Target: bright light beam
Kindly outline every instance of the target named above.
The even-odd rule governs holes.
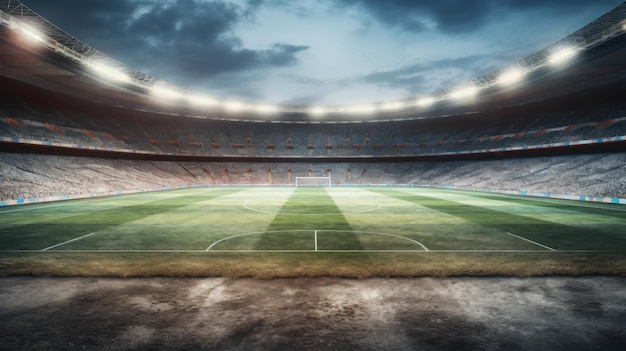
[[[361,105],[356,105],[346,106],[344,109],[345,112],[352,113],[358,113],[369,114],[374,113],[377,109],[375,105],[371,104],[365,104]]]
[[[393,102],[388,102],[384,103],[381,105],[381,109],[387,111],[394,111],[401,110],[403,106],[403,103],[399,101],[391,101]]]
[[[187,99],[190,103],[199,107],[213,106],[218,104],[218,101],[214,98],[207,96],[197,94],[195,95],[191,95],[187,96]]]
[[[474,86],[469,86],[471,87],[467,87],[461,88],[450,93],[450,98],[458,100],[467,99],[475,97],[478,92],[478,88]]]
[[[328,113],[328,109],[326,107],[320,106],[312,106],[308,108],[308,112],[312,115],[317,116],[323,116],[327,114]]]
[[[577,50],[573,48],[569,47],[571,48],[565,48],[558,51],[552,54],[548,59],[549,63],[553,65],[558,65],[563,64],[573,58],[577,52]]]
[[[427,107],[433,104],[434,104],[435,100],[433,97],[423,97],[425,98],[420,98],[420,99],[416,101],[416,105],[422,107]]]
[[[278,106],[265,104],[266,105],[255,105],[253,108],[254,111],[261,113],[273,113],[278,112]]]
[[[174,100],[182,98],[182,93],[171,88],[163,85],[156,85],[151,88],[151,92],[153,96],[157,98],[161,98],[169,100]]]
[[[224,105],[224,107],[227,111],[235,113],[236,112],[241,112],[245,107],[245,106],[242,102],[231,100],[233,101],[227,101]]]
[[[102,78],[107,80],[125,83],[128,83],[132,80],[129,76],[118,70],[114,68],[98,63],[86,62],[85,64]]]
[[[45,35],[37,30],[28,25],[22,23],[18,23],[17,27],[20,33],[22,33],[25,37],[34,42],[44,43],[45,41]]]
[[[525,74],[521,69],[515,68],[516,69],[511,69],[503,72],[498,78],[498,83],[502,85],[512,85],[517,83],[522,80]]]

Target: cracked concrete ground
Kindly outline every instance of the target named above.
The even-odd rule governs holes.
[[[134,279],[0,277],[0,350],[277,350],[281,349],[316,350],[459,350],[463,349],[554,350],[624,349],[626,345],[626,277],[459,278],[372,279],[354,280],[328,278],[267,280],[210,278],[140,278]]]

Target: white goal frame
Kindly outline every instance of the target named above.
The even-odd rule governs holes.
[[[296,177],[295,180],[295,187],[310,186],[332,187],[331,186],[331,179],[330,175],[325,177]]]

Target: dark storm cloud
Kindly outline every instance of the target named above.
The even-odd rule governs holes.
[[[239,72],[260,68],[288,66],[298,62],[297,54],[310,48],[284,43],[276,43],[264,50],[254,50],[245,48],[241,41],[233,32],[235,26],[250,17],[264,3],[259,0],[250,0],[245,7],[222,1],[178,0],[174,1],[130,0],[26,0],[25,4],[65,30],[87,43],[129,65],[159,76],[172,74],[170,80],[181,82],[190,79],[200,79],[223,73]]]
[[[456,34],[477,31],[495,17],[518,11],[530,11],[540,9],[542,16],[550,16],[560,13],[570,13],[574,11],[583,11],[591,7],[598,6],[601,1],[577,0],[467,0],[460,1],[455,0],[337,0],[333,2],[341,7],[357,8],[386,26],[395,27],[411,32],[424,32],[434,25],[436,31],[448,34]],[[363,18],[363,22],[367,22],[367,18]]]

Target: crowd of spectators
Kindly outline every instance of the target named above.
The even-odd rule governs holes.
[[[477,161],[411,162],[287,163],[264,164],[248,162],[187,162],[108,159],[17,153],[0,153],[0,200],[96,193],[110,193],[121,190],[148,190],[156,188],[195,185],[217,186],[235,184],[294,186],[296,177],[317,176],[330,176],[333,185],[412,185],[453,186],[504,190],[517,190],[591,196],[626,197],[626,153],[620,153],[562,156],[545,158],[532,158]]]

